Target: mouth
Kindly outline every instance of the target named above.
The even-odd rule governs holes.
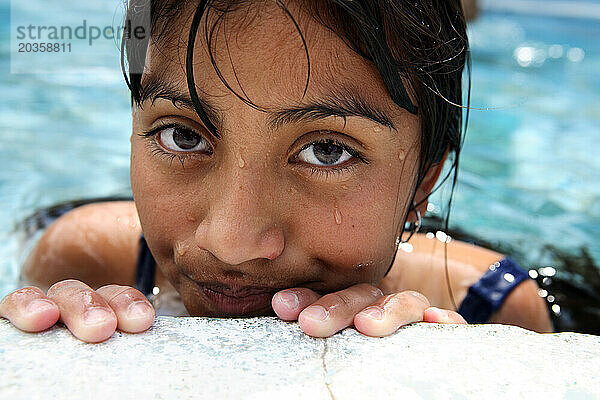
[[[197,282],[198,287],[210,305],[213,310],[222,315],[233,316],[248,316],[252,314],[268,314],[272,313],[271,301],[275,293],[276,293],[284,288],[276,288],[249,286],[231,286],[220,284],[203,283]]]

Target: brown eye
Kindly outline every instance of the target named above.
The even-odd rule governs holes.
[[[184,152],[201,151],[210,152],[210,146],[206,140],[199,134],[191,130],[180,127],[169,127],[159,131],[159,139],[163,146],[170,150],[180,152]]]

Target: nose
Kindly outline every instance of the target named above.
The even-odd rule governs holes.
[[[238,174],[232,180],[228,177],[219,181],[224,182],[230,181],[230,185],[221,185],[221,195],[211,196],[211,204],[208,212],[197,227],[195,234],[196,244],[202,249],[209,251],[217,258],[223,262],[232,265],[236,265],[258,258],[274,259],[282,253],[285,245],[283,228],[277,223],[272,209],[273,199],[265,197],[263,193],[273,193],[258,181],[256,176]]]

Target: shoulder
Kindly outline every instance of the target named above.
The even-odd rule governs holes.
[[[453,309],[453,304],[448,289],[449,281],[453,298],[458,307],[467,293],[470,286],[479,280],[491,264],[505,257],[500,253],[474,245],[456,240],[445,243],[435,237],[417,234],[411,238],[410,243],[412,247],[410,252],[398,251],[392,269],[389,274],[384,280],[390,290],[414,290],[419,291],[428,297],[432,305],[442,308]]]
[[[412,252],[406,252],[399,250],[390,274],[382,282],[384,291],[416,290],[424,294],[434,306],[447,309],[454,309],[448,290],[448,278],[455,303],[458,307],[467,295],[469,287],[478,281],[488,270],[490,265],[506,257],[502,254],[485,248],[456,240],[445,243],[430,235],[418,234],[411,237]],[[539,332],[552,332],[552,326],[545,302],[537,293],[538,287],[535,281],[527,279],[512,290],[504,301],[501,307],[488,322],[515,325]]]
[[[527,279],[512,290],[506,298],[500,309],[490,318],[489,323],[509,324],[518,326],[541,333],[553,332],[552,324],[549,316],[549,312],[544,300],[538,294],[539,287],[534,280]]]
[[[66,279],[79,279],[94,288],[110,283],[129,285],[135,284],[135,268],[141,230],[139,221],[134,203],[130,201],[116,201],[89,204],[76,208],[62,216],[49,226],[31,252],[23,265],[22,276],[27,282],[45,289],[58,281]]]

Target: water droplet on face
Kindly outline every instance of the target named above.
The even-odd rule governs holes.
[[[402,161],[403,160],[405,159],[405,153],[404,151],[400,151],[398,155],[398,159]]]
[[[334,215],[335,223],[339,225],[342,223],[342,217],[341,213],[337,207],[335,208],[334,209]]]
[[[359,263],[357,266],[356,264],[356,269],[367,268],[371,265],[371,262],[368,262],[364,263]]]
[[[246,164],[245,161],[241,155],[240,155],[238,159],[238,165],[240,168],[244,168]]]
[[[175,246],[175,249],[178,255],[181,256],[185,255],[185,254],[187,251],[187,246],[180,242],[177,242]]]

